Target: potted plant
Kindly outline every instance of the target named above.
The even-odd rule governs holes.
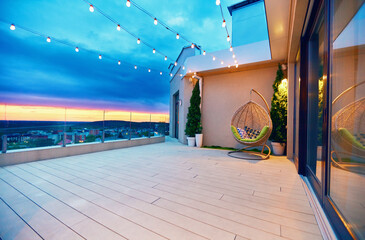
[[[189,146],[193,147],[195,144],[195,135],[199,130],[199,126],[201,126],[201,121],[200,102],[201,102],[199,85],[197,81],[194,87],[190,101],[190,105],[188,110],[186,127],[185,130],[185,134],[187,135],[188,145]]]
[[[273,85],[274,93],[271,102],[271,107],[270,114],[272,121],[273,125],[273,129],[270,138],[273,149],[273,153],[276,155],[283,155],[285,149],[285,145],[287,140],[287,81],[284,77],[284,72],[283,72],[281,64],[279,64],[275,80]]]

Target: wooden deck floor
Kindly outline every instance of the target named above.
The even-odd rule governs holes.
[[[283,157],[273,157],[266,161],[252,162],[227,157],[226,151],[190,148],[173,141],[169,140],[164,143],[29,163],[0,168],[0,235],[3,240],[10,239],[133,239],[141,240],[166,239],[216,239],[220,240],[265,239],[322,239],[316,221],[293,163]]]

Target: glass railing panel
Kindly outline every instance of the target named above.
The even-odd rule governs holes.
[[[131,127],[132,125],[131,132],[131,138],[146,138],[150,137],[151,133],[151,129],[150,114],[146,113],[142,113],[134,112],[132,114],[131,123],[132,121]]]
[[[103,127],[104,111],[102,110],[82,109],[66,108],[66,115],[65,136],[66,145],[73,144],[78,144],[96,142],[102,142],[103,138]]]
[[[152,128],[153,135],[150,136],[165,136],[167,132],[167,136],[168,134],[168,116],[165,114],[151,114],[151,118]]]
[[[57,107],[35,106],[21,106],[7,105],[5,106],[1,106],[2,118],[1,116],[2,122],[0,129],[1,135],[6,135],[6,146],[7,151],[22,149],[53,146],[63,146],[63,137],[65,113],[65,109]]]
[[[105,111],[105,120],[104,124],[105,128],[105,141],[118,140],[128,140],[130,137],[130,131],[131,123],[130,125],[131,114],[130,112],[120,111]]]

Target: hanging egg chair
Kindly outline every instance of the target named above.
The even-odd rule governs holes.
[[[233,116],[231,123],[231,130],[233,134],[234,139],[241,144],[245,145],[245,147],[241,149],[236,151],[232,151],[228,153],[229,156],[242,159],[253,160],[259,160],[268,159],[272,150],[269,147],[266,143],[272,131],[272,122],[269,113],[269,107],[265,99],[257,90],[251,89],[250,94],[250,101],[238,109]],[[266,105],[267,111],[261,106],[252,100],[252,92],[256,93],[263,101]],[[250,151],[244,151],[248,149],[248,148],[262,146],[262,150],[258,153]],[[268,154],[264,154],[265,146],[268,150]]]
[[[332,118],[332,143],[331,160],[334,166],[350,171],[365,174],[365,100],[365,96],[347,105],[334,114]],[[364,83],[362,82],[347,89],[332,101],[332,106],[346,93]],[[345,156],[346,157],[350,156],[350,160],[343,161]]]

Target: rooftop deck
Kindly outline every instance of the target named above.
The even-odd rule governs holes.
[[[0,168],[0,236],[4,239],[146,239],[217,239],[221,240],[264,239],[322,239],[317,224],[300,179],[292,162],[283,157],[273,157],[266,161],[257,162],[240,160],[227,157],[226,151],[191,148],[180,144],[168,138],[165,143],[108,151],[17,165]]]

